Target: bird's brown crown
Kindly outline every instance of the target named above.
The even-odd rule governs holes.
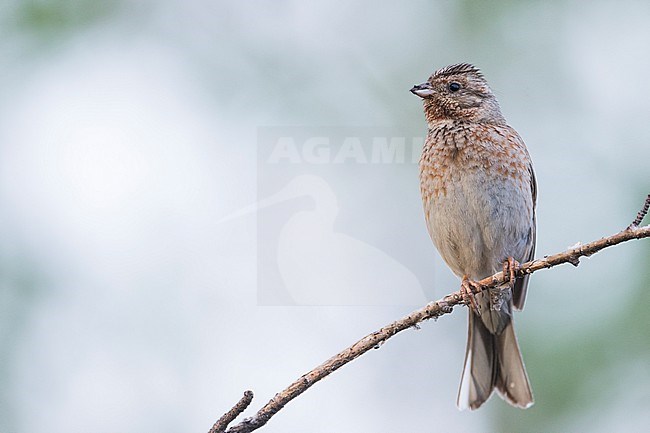
[[[436,77],[451,76],[459,74],[471,74],[478,78],[483,78],[481,71],[473,65],[468,63],[459,63],[442,68],[436,71],[430,78],[430,80]]]

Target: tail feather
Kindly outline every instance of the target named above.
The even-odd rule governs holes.
[[[512,405],[521,408],[530,407],[533,403],[532,392],[517,342],[512,321],[508,322],[499,334],[492,334],[477,314],[470,310],[469,318],[468,337],[465,361],[457,402],[458,407],[462,410],[468,408],[472,410],[478,409],[491,395],[495,389],[502,398]]]
[[[499,373],[497,377],[496,387],[499,394],[502,398],[512,405],[524,409],[530,407],[534,401],[528,377],[518,345],[512,320],[509,325],[504,329],[503,333],[495,337],[496,343]]]

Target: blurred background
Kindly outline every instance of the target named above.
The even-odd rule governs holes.
[[[256,391],[250,414],[292,381],[354,341],[420,306],[420,299],[438,297],[458,287],[458,281],[438,259],[423,223],[416,163],[391,164],[372,174],[349,163],[326,172],[302,171],[265,170],[260,130],[302,134],[306,128],[350,128],[361,136],[373,136],[366,128],[397,128],[407,137],[423,136],[425,127],[420,101],[407,91],[440,67],[465,60],[480,67],[492,85],[507,119],[524,137],[534,161],[538,183],[538,257],[614,233],[630,224],[649,190],[650,2],[497,1],[421,1],[378,5],[374,2],[250,1],[5,0],[0,11],[0,432],[205,432],[248,388]],[[476,413],[458,412],[454,405],[465,350],[466,316],[464,309],[401,334],[324,380],[278,413],[262,431],[361,431],[384,432],[422,430],[493,432],[642,431],[650,420],[650,290],[650,242],[629,242],[584,260],[578,269],[568,266],[534,274],[525,311],[516,316],[519,338],[537,402],[529,411],[514,410],[495,397]],[[409,296],[370,301],[377,276],[352,266],[336,274],[340,281],[352,281],[366,296],[360,301],[296,300],[279,279],[259,281],[258,267],[269,266],[283,238],[286,252],[300,231],[290,233],[283,222],[318,206],[298,187],[270,220],[255,205],[286,185],[320,185],[317,173],[338,201],[329,230],[361,242],[381,260],[393,260],[381,277],[408,282]],[[310,267],[291,274],[292,285],[310,287]],[[297,258],[276,259],[291,268]],[[259,234],[284,230],[288,237]]]

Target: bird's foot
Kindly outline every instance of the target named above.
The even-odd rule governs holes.
[[[467,275],[462,278],[460,291],[463,300],[466,305],[474,310],[476,314],[480,314],[478,303],[477,303],[474,295],[482,291],[482,286],[478,282],[469,279]]]
[[[504,279],[508,276],[508,284],[511,289],[515,289],[514,288],[517,270],[518,272],[520,268],[520,263],[516,261],[513,257],[508,257],[503,264],[503,273]]]

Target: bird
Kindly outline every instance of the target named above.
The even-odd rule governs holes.
[[[427,229],[436,248],[452,272],[461,279],[461,292],[469,311],[467,344],[457,404],[459,409],[477,410],[496,391],[501,398],[513,406],[524,409],[533,405],[534,399],[513,326],[513,310],[523,310],[530,275],[515,277],[520,264],[533,259],[535,251],[537,186],[531,158],[523,140],[514,128],[508,125],[497,100],[482,72],[470,63],[459,63],[436,70],[425,83],[413,86],[411,92],[422,99],[428,130],[419,164],[420,186]],[[502,270],[509,282],[499,287],[482,291],[478,281]]]

